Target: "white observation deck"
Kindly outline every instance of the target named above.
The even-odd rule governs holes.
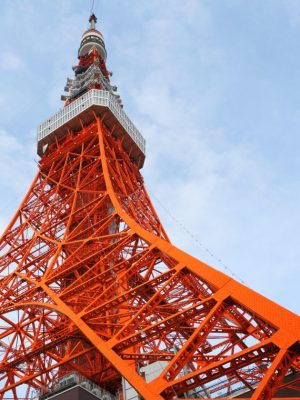
[[[38,128],[37,137],[37,154],[42,157],[45,151],[46,146],[54,142],[55,138],[62,139],[67,133],[69,129],[75,132],[82,129],[82,123],[87,126],[94,118],[94,113],[99,116],[104,116],[104,123],[108,129],[112,129],[112,133],[114,137],[122,139],[122,144],[125,150],[130,156],[139,168],[142,168],[145,158],[145,140],[119,104],[113,94],[105,90],[91,89],[82,95],[41,124]]]

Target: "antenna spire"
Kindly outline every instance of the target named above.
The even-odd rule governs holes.
[[[92,13],[89,19],[90,25],[90,29],[96,29],[97,18],[94,13]]]
[[[94,4],[95,0],[92,0],[92,2],[91,11],[90,11],[92,15],[94,8]]]

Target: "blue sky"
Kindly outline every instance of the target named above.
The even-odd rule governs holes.
[[[173,242],[180,247],[221,270],[231,274],[225,266],[252,288],[290,309],[299,313],[298,286],[300,252],[299,243],[300,209],[299,171],[300,125],[300,0],[217,0],[213,1],[189,0],[115,0],[107,1],[95,0],[94,10],[100,22],[97,27],[103,32],[108,53],[107,67],[114,72],[112,80],[118,87],[127,113],[147,140],[147,158],[142,172],[154,204]],[[0,229],[4,229],[17,208],[37,170],[35,140],[36,126],[62,106],[60,99],[67,77],[71,76],[81,35],[86,28],[92,1],[72,0],[1,0],[0,49]]]

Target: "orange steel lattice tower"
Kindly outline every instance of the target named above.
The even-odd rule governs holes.
[[[39,389],[37,397],[44,398],[64,376],[74,372],[96,384],[113,398],[126,399],[129,389],[145,400],[189,398],[231,398],[236,396],[254,399],[271,399],[286,390],[299,391],[300,318],[294,314],[172,245],[152,205],[139,170],[143,166],[145,155],[145,141],[125,113],[115,87],[110,84],[110,74],[106,68],[106,51],[102,35],[95,27],[96,17],[91,15],[89,29],[84,33],[79,50],[74,79],[67,79],[65,107],[38,127],[39,170],[23,202],[1,238],[0,345],[0,398],[29,398],[30,389]],[[146,375],[156,365],[155,373]]]

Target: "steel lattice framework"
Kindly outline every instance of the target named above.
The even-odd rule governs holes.
[[[107,123],[108,113],[100,115],[93,111],[92,120],[76,131],[70,128],[64,137],[52,142],[40,161],[39,170],[23,202],[1,239],[0,320],[0,400],[6,397],[21,398],[19,387],[25,384],[30,388],[47,390],[55,379],[71,371],[76,371],[114,393],[121,383],[121,378],[126,379],[145,400],[176,399],[191,394],[195,388],[202,398],[231,398],[237,389],[247,389],[254,399],[271,399],[280,388],[299,388],[300,321],[299,317],[175,247],[170,242],[149,198],[137,165],[124,148],[121,137],[116,137]],[[146,382],[140,372],[141,367],[159,361],[165,366],[160,375],[150,382]]]

